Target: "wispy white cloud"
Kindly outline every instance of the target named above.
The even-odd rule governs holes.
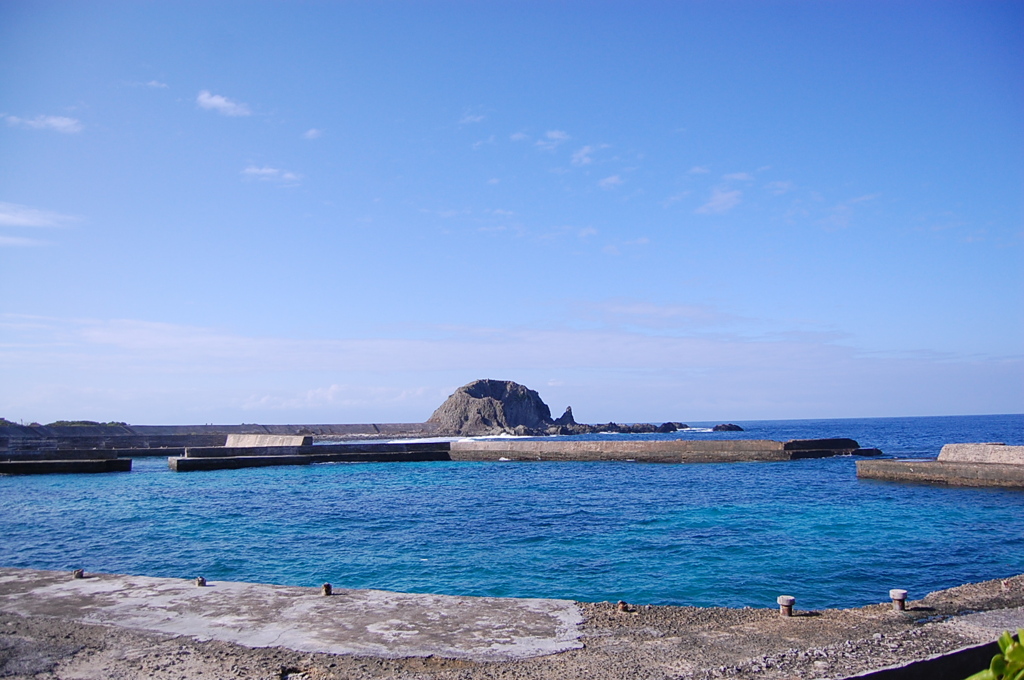
[[[32,247],[48,245],[48,243],[41,240],[23,237],[0,235],[0,247]]]
[[[490,185],[496,185],[500,183],[500,179],[498,178],[491,178],[486,181]]]
[[[695,174],[693,175],[702,174],[706,174],[710,173],[710,168],[706,166],[694,166],[687,172],[690,174]]]
[[[547,150],[553,150],[571,138],[566,132],[559,130],[550,130],[545,133],[544,137],[536,142],[536,145],[542,149]]]
[[[473,149],[478,149],[484,146],[493,144],[497,141],[495,135],[490,135],[488,138],[474,142],[472,146]]]
[[[156,89],[165,89],[170,88],[168,84],[160,81],[154,80],[146,82],[146,86]]]
[[[591,155],[595,150],[593,146],[587,145],[573,153],[571,159],[572,165],[582,166],[590,164],[593,160]]]
[[[443,209],[433,209],[421,208],[420,212],[434,215],[446,219],[472,214],[472,210],[468,208],[458,209],[453,208]]]
[[[866,202],[874,200],[881,197],[882,193],[873,193],[860,196],[846,201],[847,204],[852,205]]]
[[[688,196],[691,192],[687,190],[672,195],[667,198],[662,202],[662,206],[666,208]]]
[[[728,181],[751,181],[755,178],[751,174],[744,172],[725,174],[722,178]]]
[[[601,179],[598,183],[599,187],[606,190],[614,189],[623,184],[622,178],[618,175],[614,175]]]
[[[81,132],[84,128],[81,122],[74,118],[62,116],[38,115],[32,118],[23,118],[12,115],[2,115],[9,126],[30,129],[50,130],[65,134],[71,134]]]
[[[459,125],[464,125],[478,123],[482,122],[486,119],[485,115],[466,112],[459,120]]]
[[[262,166],[250,165],[242,170],[241,174],[247,178],[268,181],[275,181],[285,183],[296,183],[303,177],[298,174],[280,169],[267,166]]]
[[[78,220],[74,217],[50,211],[42,210],[19,204],[0,202],[0,226],[11,227],[62,227]]]
[[[783,195],[793,190],[795,186],[791,181],[774,181],[768,183],[765,187],[767,190],[776,195]]]
[[[526,141],[530,139],[529,135],[523,132],[517,132],[510,135],[510,140],[515,142],[519,142]]]
[[[705,328],[714,328],[736,322],[739,318],[707,305],[683,304],[662,304],[641,300],[612,300],[584,306],[583,311],[588,316],[595,314],[610,324],[616,326],[623,325],[658,328],[671,327],[687,328],[697,326]]]
[[[866,354],[833,333],[751,333],[746,322],[726,333],[714,311],[680,305],[655,306],[641,301],[608,305],[617,322],[586,328],[493,328],[465,327],[418,329],[415,337],[364,337],[348,339],[299,339],[243,336],[207,328],[128,320],[50,319],[0,315],[0,369],[6,378],[0,386],[0,412],[33,418],[94,408],[100,398],[112,418],[168,419],[190,412],[198,422],[213,413],[240,421],[242,404],[250,404],[247,413],[259,412],[259,403],[280,408],[342,400],[367,398],[367,390],[398,382],[399,392],[388,386],[380,399],[398,399],[401,390],[432,384],[423,400],[410,393],[411,407],[386,406],[371,415],[332,411],[341,422],[423,420],[450,392],[449,387],[480,377],[510,377],[528,385],[541,385],[553,378],[576,386],[576,391],[541,395],[550,402],[571,403],[582,421],[684,418],[811,418],[888,415],[894,413],[1005,412],[1018,402],[1024,367],[1021,357],[981,358],[943,355],[887,357]],[[321,375],[319,384],[307,385],[309,374]]]
[[[198,106],[204,109],[215,111],[223,115],[231,117],[238,117],[251,115],[251,111],[247,105],[243,103],[234,101],[221,95],[216,95],[206,90],[199,91],[196,101]]]
[[[255,394],[248,397],[241,406],[242,410],[251,411],[269,410],[276,411],[287,411],[316,409],[325,407],[340,408],[363,406],[370,404],[388,407],[398,406],[405,402],[422,400],[432,390],[424,387],[407,389],[397,388],[376,388],[363,386],[332,384],[326,387],[319,387],[297,392],[279,391],[269,394]]]
[[[729,190],[721,187],[712,189],[712,194],[707,202],[696,209],[695,212],[699,214],[722,214],[728,212],[741,202],[742,192],[739,190]]]
[[[304,139],[311,140],[317,139],[321,137],[323,133],[323,130],[315,128],[311,128],[301,135]]]
[[[874,200],[880,197],[881,193],[873,193],[849,199],[834,206],[826,217],[818,222],[827,230],[835,230],[846,229],[851,223],[856,205]]]

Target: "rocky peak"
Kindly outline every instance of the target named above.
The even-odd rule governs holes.
[[[515,382],[485,379],[474,381],[457,389],[432,415],[427,421],[438,423],[444,432],[457,435],[521,434],[527,431],[543,430],[552,424],[550,411],[537,392]]]
[[[571,406],[567,406],[563,415],[556,419],[553,424],[557,426],[568,426],[577,424],[573,416]]]

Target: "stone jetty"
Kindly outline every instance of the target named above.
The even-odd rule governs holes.
[[[957,486],[990,486],[1014,488],[1024,488],[1024,446],[1009,446],[1002,443],[963,443],[944,445],[937,459],[898,459],[866,460],[857,462],[857,477],[890,481],[930,483]]]
[[[53,449],[38,451],[0,451],[0,474],[37,474],[127,472],[131,470],[132,460],[119,458],[116,451],[92,449]]]
[[[595,461],[624,460],[655,463],[705,463],[759,461],[780,461],[848,455],[879,455],[878,449],[862,449],[854,439],[795,440],[784,442],[769,440],[679,440],[657,441],[585,441],[571,440],[553,441],[506,439],[490,440],[461,440],[450,443],[451,460],[483,461],[488,460],[545,461]]]
[[[169,468],[178,472],[312,464],[334,462],[414,462],[451,460],[448,442],[377,443],[373,442],[317,445],[306,444],[290,445],[261,445],[240,437],[234,440],[235,446],[201,447],[186,447],[183,455],[168,457]]]
[[[521,439],[480,440],[468,439],[453,441],[331,444],[325,445],[258,445],[263,439],[239,437],[232,440],[235,446],[185,448],[184,455],[168,457],[169,468],[178,472],[334,462],[491,461],[630,461],[652,463],[706,463],[756,461],[779,461],[847,455],[878,455],[878,449],[863,449],[852,439],[795,440],[787,442],[764,440],[584,441],[544,441]]]

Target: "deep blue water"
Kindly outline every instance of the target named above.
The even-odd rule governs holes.
[[[793,594],[802,608],[856,606],[885,600],[889,587],[907,588],[912,597],[957,584],[1024,573],[1024,491],[912,485],[856,480],[854,458],[762,463],[670,465],[623,463],[449,463],[339,464],[171,474],[164,460],[142,458],[125,474],[0,477],[0,565],[186,577],[316,586],[327,580],[336,586],[469,595],[528,596],[688,605],[773,606],[776,594]],[[1024,443],[1024,415],[1002,416],[741,422],[745,433],[679,433],[673,437],[778,439],[847,436],[896,456],[936,456],[943,443],[969,441]]]

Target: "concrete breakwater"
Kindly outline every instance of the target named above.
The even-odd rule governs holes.
[[[438,435],[438,425],[431,423],[306,424],[284,425],[261,425],[257,424],[154,426],[99,423],[82,426],[7,425],[0,427],[0,452],[11,451],[94,449],[131,449],[134,456],[145,455],[145,449],[180,448],[194,446],[224,446],[231,435],[292,436],[308,436],[323,440],[355,440],[427,437]],[[169,455],[165,452],[157,451],[149,455]]]
[[[132,470],[132,459],[119,458],[115,450],[73,449],[67,450],[20,451],[0,451],[0,474],[35,474],[125,472]]]
[[[333,462],[414,462],[451,460],[447,441],[428,443],[373,443],[351,444],[280,446],[186,447],[183,456],[172,456],[168,458],[169,469],[180,472],[288,465],[302,465]]]
[[[877,455],[882,453],[876,449],[862,449],[855,440],[843,439],[796,440],[785,442],[769,440],[681,440],[655,441],[581,441],[463,440],[452,442],[450,452],[451,460],[568,460],[577,461],[632,460],[639,462],[685,463],[759,461],[777,461],[827,457],[839,455]]]
[[[1024,446],[1009,446],[999,443],[972,443],[968,444],[948,444],[943,447],[937,459],[931,460],[908,459],[857,461],[857,476],[863,478],[907,482],[917,482],[958,486],[994,486],[1012,488],[1024,488]]]
[[[846,455],[879,455],[878,449],[863,449],[852,439],[797,440],[786,442],[760,440],[684,441],[547,441],[507,440],[460,440],[451,442],[399,443],[372,443],[323,445],[204,447],[187,447],[183,456],[171,456],[167,462],[173,471],[188,471],[336,462],[480,461],[630,461],[656,463],[738,462],[743,461],[778,461]],[[246,439],[239,438],[234,441],[249,443]]]

